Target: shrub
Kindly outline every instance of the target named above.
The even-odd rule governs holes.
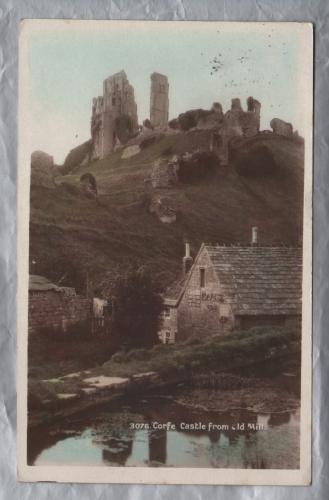
[[[150,351],[146,349],[133,349],[126,354],[126,357],[127,361],[140,361],[149,360],[151,355]]]
[[[193,345],[197,345],[202,343],[202,341],[199,336],[196,335],[192,335],[192,336],[186,339],[182,344],[188,346]]]
[[[158,332],[160,321],[160,314],[163,308],[163,299],[155,287],[149,274],[142,270],[130,274],[125,278],[121,278],[117,281],[114,292],[115,299],[114,302],[114,313],[113,329],[117,342],[121,345],[126,345],[129,347],[149,347],[159,342],[158,336]]]
[[[197,151],[187,158],[181,157],[179,160],[178,178],[181,183],[191,183],[198,182],[204,179],[208,179],[214,176],[217,170],[219,163],[218,159],[215,153],[207,151]]]
[[[46,384],[40,381],[30,379],[28,383],[28,409],[29,411],[43,408],[45,401],[53,402],[57,399],[56,394],[55,387],[51,387],[50,384]]]
[[[111,362],[113,361],[115,363],[123,363],[127,362],[127,357],[125,353],[121,351],[120,351],[116,353],[111,357]]]
[[[156,355],[159,354],[166,353],[175,349],[175,346],[168,344],[159,343],[159,344],[154,345],[150,351]]]
[[[278,172],[279,168],[276,164],[274,157],[270,150],[265,146],[258,146],[243,154],[235,162],[235,167],[239,175],[249,177],[254,177],[261,176],[272,175]]]

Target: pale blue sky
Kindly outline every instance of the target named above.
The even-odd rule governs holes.
[[[226,112],[233,97],[240,97],[244,108],[246,99],[250,95],[262,102],[261,119],[261,128],[268,128],[271,117],[279,117],[290,122],[303,134],[303,108],[300,89],[302,40],[300,31],[286,24],[262,24],[236,25],[212,23],[146,23],[98,24],[78,23],[74,22],[51,24],[45,29],[30,29],[27,40],[28,60],[31,150],[41,149],[54,156],[55,162],[62,162],[69,150],[90,137],[91,102],[93,97],[102,94],[102,83],[105,78],[124,68],[134,89],[140,124],[149,114],[150,74],[155,71],[167,74],[169,81],[170,119],[189,109],[201,107],[208,109],[215,100],[221,102]],[[223,66],[215,74],[211,74],[211,60],[218,55]]]

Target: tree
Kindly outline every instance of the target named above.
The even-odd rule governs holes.
[[[159,328],[160,314],[163,308],[163,301],[161,296],[154,285],[149,274],[144,271],[136,271],[123,278],[119,278],[116,283],[114,292],[113,303],[113,332],[119,345],[126,345],[130,347],[150,347],[159,341],[157,333]]]

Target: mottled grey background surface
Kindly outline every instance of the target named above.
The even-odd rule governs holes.
[[[329,233],[328,227],[329,215],[329,163],[328,159],[329,131],[329,0],[120,0],[0,0],[0,368],[0,500],[76,499],[99,500],[111,498],[140,499],[224,499],[313,499],[320,500],[329,498],[329,476],[328,465],[329,443],[329,399],[328,382],[329,362]],[[313,380],[313,484],[309,487],[170,486],[70,485],[45,483],[39,484],[18,483],[16,479],[16,461],[15,444],[16,422],[15,359],[16,341],[16,257],[16,176],[17,118],[17,57],[18,23],[23,18],[133,19],[192,20],[309,21],[315,24],[315,97],[314,102],[315,124],[314,165],[314,306],[313,357],[314,361]]]

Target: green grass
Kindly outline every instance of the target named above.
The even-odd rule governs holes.
[[[251,225],[258,225],[260,240],[265,243],[284,242],[293,244],[300,240],[302,227],[302,183],[303,147],[295,142],[278,137],[269,139],[260,136],[244,143],[241,149],[244,153],[253,146],[267,144],[279,166],[278,176],[250,178],[239,176],[233,166],[220,167],[214,179],[161,191],[173,199],[178,208],[177,222],[170,225],[163,224],[154,216],[148,213],[145,203],[145,179],[150,174],[153,162],[170,147],[174,154],[206,147],[209,141],[209,131],[200,131],[186,134],[167,136],[143,150],[137,155],[125,160],[121,160],[121,151],[117,151],[104,160],[92,162],[57,180],[59,185],[53,189],[33,185],[31,192],[31,218],[30,259],[36,261],[33,271],[56,280],[59,260],[66,260],[72,265],[76,265],[81,273],[88,271],[91,284],[97,284],[106,271],[120,270],[130,265],[147,265],[157,281],[166,286],[178,277],[180,272],[184,238],[189,238],[194,255],[198,250],[202,242],[238,243],[249,242]],[[81,174],[90,171],[96,178],[99,194],[98,201],[87,198],[77,191],[68,190],[61,181],[77,187]]]
[[[81,394],[82,388],[86,387],[85,378],[94,376],[123,377],[131,377],[136,374],[153,371],[159,374],[165,382],[176,381],[180,378],[189,378],[197,373],[206,374],[213,372],[232,371],[268,359],[274,359],[284,354],[298,354],[300,350],[300,333],[292,329],[274,328],[262,328],[258,327],[245,331],[238,331],[226,336],[216,335],[203,338],[197,342],[191,338],[184,342],[171,345],[159,344],[150,349],[134,349],[127,352],[120,351],[116,353],[106,362],[93,367],[89,366],[88,374],[82,374],[73,378],[61,378],[49,380],[50,376],[43,380],[47,366],[46,362],[41,363],[39,374],[30,372],[29,381],[29,396],[32,406],[37,409],[46,400],[53,404],[57,399],[57,394]],[[77,338],[76,343],[80,342]]]
[[[94,370],[96,374],[110,376],[120,376],[127,377],[137,373],[155,371],[163,375],[171,375],[197,369],[205,371],[213,370],[219,371],[228,370],[274,356],[291,348],[295,349],[299,342],[299,335],[296,331],[277,328],[255,328],[248,331],[239,331],[226,336],[219,335],[207,337],[194,343],[189,339],[185,342],[172,345],[156,345],[151,350],[139,349],[132,350],[127,353],[121,352],[116,353],[110,360]]]

